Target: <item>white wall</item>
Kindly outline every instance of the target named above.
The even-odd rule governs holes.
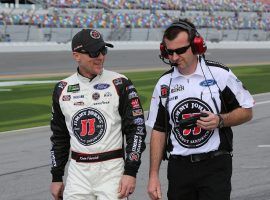
[[[71,51],[71,43],[42,42],[11,42],[9,43],[0,43],[0,52],[28,52],[61,51]],[[223,41],[216,43],[206,42],[208,49],[270,49],[270,41],[237,41],[239,42],[231,41]],[[114,47],[112,50],[128,50],[141,49],[158,50],[160,42],[156,41],[140,41],[136,42],[136,41],[129,42],[117,41],[113,41]]]

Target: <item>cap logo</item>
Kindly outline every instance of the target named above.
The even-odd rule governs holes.
[[[94,39],[99,39],[101,36],[99,32],[95,30],[93,30],[90,32],[90,36]]]

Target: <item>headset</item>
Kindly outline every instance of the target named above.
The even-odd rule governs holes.
[[[188,32],[190,40],[190,43],[191,49],[194,55],[202,55],[206,52],[207,48],[207,47],[202,36],[200,35],[193,24],[185,20],[179,19],[179,20],[174,22],[166,29],[164,33],[162,42],[160,44],[160,54],[159,56],[160,58],[164,63],[172,65],[173,63],[169,62],[171,61],[167,62],[166,63],[165,59],[169,60],[169,56],[167,52],[166,45],[164,41],[164,37],[168,32],[170,30],[175,27],[181,29]]]

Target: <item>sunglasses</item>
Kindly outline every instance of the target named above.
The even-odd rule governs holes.
[[[103,46],[105,47],[103,47],[97,51],[95,52],[86,52],[82,54],[88,54],[90,58],[97,58],[100,54],[101,53],[104,57],[106,55],[108,51],[107,47]]]
[[[170,49],[167,49],[166,47],[166,51],[169,55],[173,55],[174,53],[174,52],[179,55],[179,54],[183,54],[184,53],[188,50],[191,45],[189,44],[188,46],[182,47],[174,50]]]

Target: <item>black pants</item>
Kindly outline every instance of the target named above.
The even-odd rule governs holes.
[[[169,183],[167,197],[168,195],[168,200],[230,200],[231,186],[232,164],[232,157],[229,155],[222,155],[210,159],[198,162],[193,163],[185,159],[175,159],[171,158],[169,159],[167,176]]]

